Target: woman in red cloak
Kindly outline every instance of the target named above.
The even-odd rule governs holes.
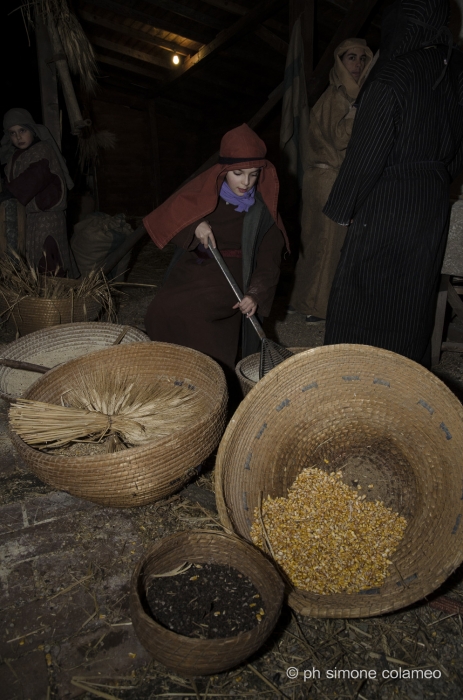
[[[172,240],[178,247],[163,285],[148,308],[145,320],[147,333],[152,340],[175,343],[199,350],[219,361],[224,368],[234,369],[239,340],[241,321],[243,317],[242,351],[243,357],[258,350],[259,340],[246,318],[256,313],[266,317],[270,311],[279,276],[282,248],[288,245],[285,229],[277,210],[279,184],[275,168],[266,158],[266,144],[244,123],[225,134],[221,141],[219,162],[184,186],[144,219],[144,226],[159,249]],[[209,251],[209,244],[219,249],[238,284],[245,294],[242,302],[238,303],[222,272]]]

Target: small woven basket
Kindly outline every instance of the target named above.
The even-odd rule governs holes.
[[[312,349],[288,359],[262,379],[241,403],[221,442],[216,461],[216,499],[221,520],[225,527],[250,540],[250,529],[261,491],[264,498],[286,496],[289,488],[302,469],[313,466],[331,471],[342,469],[343,481],[349,485],[360,484],[366,494],[371,483],[375,486],[367,498],[381,500],[408,521],[404,537],[393,556],[389,575],[382,587],[355,594],[319,595],[298,589],[289,590],[289,603],[299,613],[316,617],[366,617],[405,607],[429,594],[445,581],[463,559],[463,501],[460,496],[463,477],[463,406],[443,383],[420,365],[389,351],[361,345],[336,345]]]
[[[240,384],[243,396],[245,396],[256,384],[259,380],[260,353],[254,353],[244,358],[237,363],[235,370],[237,376]],[[290,349],[295,355],[308,349],[307,347],[294,347]]]
[[[101,304],[90,296],[76,299],[72,295],[68,298],[60,299],[51,299],[28,296],[21,297],[13,292],[0,291],[0,318],[5,319],[16,328],[21,336],[48,327],[75,322],[94,321],[101,309]],[[79,284],[81,280],[59,278],[60,284],[73,288]]]
[[[61,396],[73,386],[74,378],[91,371],[97,366],[108,368],[108,372],[123,374],[130,380],[146,385],[160,378],[168,378],[180,382],[188,382],[192,389],[203,394],[206,406],[201,418],[195,418],[187,430],[175,432],[170,436],[118,452],[86,456],[68,456],[52,454],[30,447],[14,432],[10,431],[13,444],[26,465],[43,481],[53,487],[105,506],[130,507],[146,504],[167,496],[177,490],[193,476],[196,468],[217,446],[224,428],[227,402],[227,389],[223,371],[215,361],[195,350],[171,344],[151,342],[122,345],[94,352],[52,369],[35,382],[25,394],[25,398],[59,404]]]
[[[115,324],[99,322],[65,324],[40,330],[29,334],[1,348],[0,354],[3,358],[36,364],[51,368],[57,365],[84,355],[90,352],[109,347],[116,343],[121,334],[126,331],[119,344],[138,342],[149,342],[148,336],[136,328]],[[39,373],[14,369],[0,365],[0,397],[9,401],[23,395],[28,388],[42,375]]]
[[[141,558],[132,576],[130,595],[130,609],[134,629],[141,643],[155,659],[177,673],[189,677],[213,674],[227,670],[239,664],[258,650],[272,632],[280,614],[284,591],[284,585],[274,566],[257,548],[234,536],[219,532],[192,531],[176,533],[159,541]],[[233,567],[250,579],[260,594],[265,614],[261,623],[251,630],[232,637],[209,639],[196,639],[178,634],[162,626],[147,613],[146,594],[150,574],[171,571],[185,562],[198,563],[213,563]]]

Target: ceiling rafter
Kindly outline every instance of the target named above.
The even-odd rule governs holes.
[[[179,3],[172,0],[142,0],[146,3],[194,21],[207,26],[211,27],[220,31],[226,28],[226,24],[221,20]]]
[[[249,12],[248,9],[240,5],[229,0],[202,0],[203,2],[233,14],[242,16]],[[278,31],[287,37],[288,34],[288,26],[273,19],[268,19],[263,22],[267,27]]]
[[[94,45],[143,61],[163,68],[167,70],[173,70],[173,64],[166,58],[154,55],[141,51],[137,50],[102,37],[92,37],[89,38]]]
[[[253,9],[228,28],[219,33],[211,42],[203,47],[193,56],[185,61],[181,67],[176,70],[174,75],[166,80],[164,87],[170,86],[187,72],[197,68],[198,65],[204,65],[204,62],[211,59],[216,53],[235,42],[246,34],[253,31],[262,21],[275,12],[284,2],[284,0],[261,0],[261,2]]]
[[[87,4],[101,8],[121,16],[140,21],[157,29],[169,32],[185,39],[190,40],[203,45],[210,41],[213,35],[212,33],[191,24],[190,22],[187,29],[183,27],[175,26],[173,21],[158,17],[112,0],[87,0]]]
[[[98,53],[95,54],[97,62],[112,66],[121,69],[156,80],[162,79],[162,75],[161,71],[145,68],[114,57]]]
[[[137,40],[142,41],[162,49],[181,55],[188,56],[192,55],[194,51],[174,42],[165,40],[160,37],[156,36],[144,31],[139,30],[119,22],[112,21],[90,12],[81,9],[80,16],[87,22],[122,34]]]
[[[264,41],[279,53],[286,56],[287,53],[288,43],[262,25],[255,30],[255,33]],[[108,27],[111,21],[88,12],[82,9],[79,14],[88,21],[101,26],[115,30],[131,36],[140,40],[145,41],[143,36],[137,37],[128,31],[127,25],[117,24],[113,22],[113,27]],[[161,43],[162,39],[156,42],[151,40],[152,36],[151,34],[149,42],[170,51],[173,50],[183,55],[191,56],[195,51],[178,51],[167,44],[173,42]],[[93,5],[101,6],[108,3],[115,5],[111,0],[102,0],[102,2],[92,2]],[[216,26],[223,29],[225,24],[221,21],[217,23],[210,21],[209,26]],[[153,4],[158,4],[158,0],[144,0]],[[179,3],[168,3],[175,6]],[[264,22],[263,25],[268,25],[268,22]],[[131,12],[126,12],[128,17]],[[140,31],[132,29],[132,32]],[[247,13],[243,10],[242,15]],[[152,22],[156,21],[153,16]],[[173,8],[172,11],[178,13]]]
[[[288,27],[271,19],[264,21],[262,26],[258,27],[255,32],[260,38],[281,54],[286,56],[288,47],[288,43],[275,34],[269,29],[273,29],[282,33],[288,37]],[[202,0],[210,5],[231,13],[237,15],[243,16],[247,14],[249,10],[239,5],[228,0]]]
[[[263,24],[255,30],[255,34],[260,38],[267,43],[279,53],[286,57],[287,54],[289,44],[283,40],[275,34],[269,30]]]

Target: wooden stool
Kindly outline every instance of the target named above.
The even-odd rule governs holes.
[[[452,206],[448,239],[442,269],[442,274],[436,309],[435,325],[432,337],[432,367],[439,362],[442,349],[463,352],[463,343],[442,342],[446,308],[448,303],[463,322],[463,303],[458,294],[463,294],[463,281],[453,278],[463,278],[463,195],[460,195],[460,199]]]

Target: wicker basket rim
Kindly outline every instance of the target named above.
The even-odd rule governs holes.
[[[148,336],[136,327],[125,324],[93,321],[83,321],[52,326],[40,329],[27,334],[3,346],[0,350],[1,355],[4,359],[19,359],[28,363],[28,351],[33,356],[39,349],[33,346],[38,342],[45,343],[51,341],[71,341],[77,336],[82,340],[82,334],[89,331],[84,340],[91,342],[90,332],[96,340],[100,340],[113,331],[116,339],[117,333],[128,327],[127,336],[132,330],[139,338],[129,342],[149,342]],[[2,390],[3,371],[9,369],[0,365],[0,398],[9,401],[13,401],[18,397]],[[88,355],[98,350],[112,347],[112,343],[105,348],[101,347],[84,354]],[[71,343],[65,342],[59,348],[63,348]],[[50,369],[63,365],[64,361]],[[31,389],[38,377],[27,389]],[[121,344],[130,344],[123,339]],[[98,335],[97,330],[101,330],[101,335]],[[47,348],[45,352],[52,349]]]
[[[287,373],[295,363],[304,363],[307,357],[320,355],[327,358],[325,364],[334,364],[342,351],[345,355],[358,353],[361,357],[362,354],[375,355],[379,358],[398,360],[411,371],[421,376],[442,391],[453,406],[460,414],[463,421],[463,405],[442,380],[421,365],[406,357],[385,349],[367,345],[355,344],[337,344],[326,346],[321,346],[307,349],[285,360],[284,367],[278,365],[259,380],[241,402],[234,415],[234,424],[238,421],[250,401],[253,401],[254,391],[258,387],[261,393],[269,382],[274,382],[283,369]],[[229,431],[230,423],[226,430],[219,447],[221,449]]]
[[[237,499],[229,503],[225,500],[232,491],[235,497],[242,481],[232,479],[233,465],[232,457],[238,455],[237,440],[239,429],[247,418],[251,420],[249,432],[263,415],[268,416],[269,406],[277,406],[271,402],[278,396],[280,401],[287,389],[289,399],[294,395],[296,385],[302,387],[301,376],[309,382],[308,387],[317,385],[317,370],[323,376],[323,383],[318,384],[319,391],[335,392],[336,384],[339,380],[364,379],[361,368],[365,367],[365,376],[376,378],[390,379],[396,395],[405,399],[394,404],[394,415],[401,421],[400,435],[406,434],[413,424],[413,415],[410,410],[410,397],[416,395],[430,402],[433,396],[439,405],[439,411],[447,412],[454,427],[455,445],[439,444],[440,466],[443,483],[452,476],[461,481],[461,466],[458,454],[463,444],[461,425],[463,421],[463,405],[442,380],[420,365],[405,357],[384,349],[354,344],[340,344],[309,349],[285,361],[262,378],[243,400],[235,413],[233,424],[229,424],[221,441],[217,455],[215,489],[219,517],[222,524],[245,537],[250,533],[243,521],[243,510]],[[372,597],[359,594],[316,594],[301,588],[289,587],[289,604],[300,613],[314,617],[366,617],[390,612],[414,603],[439,586],[462,561],[461,547],[454,544],[445,549],[445,561],[436,569],[430,565],[426,571],[419,570],[418,583],[381,591]],[[442,549],[447,542],[457,543],[456,531],[450,529],[445,532],[445,543],[441,532],[431,544],[436,551]],[[409,548],[422,554],[425,560],[430,553],[421,548],[416,539],[407,542],[407,534],[404,539]],[[246,486],[255,496],[261,483],[258,478]],[[461,516],[461,506],[455,505],[458,526]],[[455,504],[459,500],[459,490],[453,499]],[[246,440],[240,447],[241,453],[246,447]],[[458,535],[460,543],[463,534],[460,528]],[[341,366],[349,371],[335,371]],[[446,460],[447,450],[453,457]],[[427,550],[432,547],[426,539]],[[427,512],[434,513],[431,506]],[[431,494],[431,486],[426,491]]]
[[[14,434],[15,438],[22,443],[24,449],[34,454],[38,452],[46,456],[47,460],[59,462],[64,466],[68,466],[72,464],[90,466],[97,466],[104,467],[121,458],[119,453],[114,453],[76,456],[55,455],[32,447],[25,442],[18,434]],[[81,363],[100,354],[114,353],[122,348],[125,353],[129,347],[150,345],[152,343],[141,343],[136,341],[131,343],[95,350],[82,356],[56,366],[40,377],[28,388],[22,398],[29,398],[29,395],[45,377],[49,377],[54,373],[59,372],[73,364]],[[177,431],[164,438],[151,440],[141,445],[128,448],[130,456],[137,455],[143,455],[144,451],[151,452],[154,446],[163,448],[176,439]],[[190,429],[195,431],[208,424],[211,414],[223,400],[218,395],[214,403],[208,403],[208,413]],[[220,366],[212,359],[198,351],[182,346],[166,343],[156,342],[156,346],[177,347],[205,358],[210,367],[215,370],[214,364],[221,371]]]
[[[150,555],[171,542],[183,539],[187,536],[205,534],[216,539],[222,539],[232,543],[238,543],[251,553],[255,560],[266,562],[268,572],[273,570],[275,577],[281,581],[283,592],[284,584],[273,562],[261,551],[251,543],[235,533],[217,532],[204,529],[194,529],[174,533],[158,540],[150,549],[145,552],[139,560],[132,575],[131,584],[132,591],[134,590],[139,579],[143,567]],[[192,638],[172,631],[160,624],[146,613],[140,604],[138,614],[142,615],[143,619],[154,629],[159,630],[172,642],[180,638],[183,643],[190,644],[196,648],[200,647],[205,651],[209,648],[213,651],[218,643],[245,641],[252,637],[259,628],[258,624],[249,631],[230,637],[221,637],[205,640]]]

